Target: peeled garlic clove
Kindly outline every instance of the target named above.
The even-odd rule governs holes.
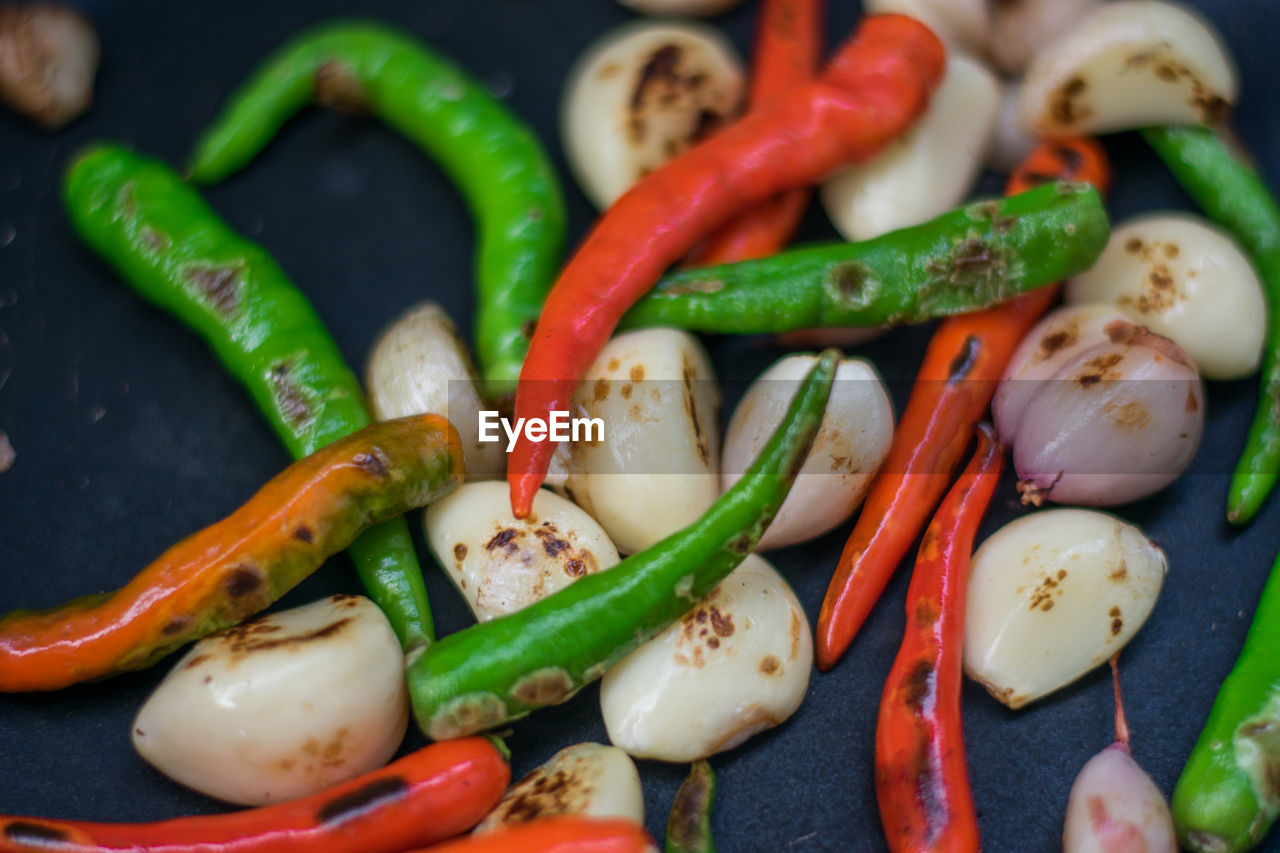
[[[836,229],[849,241],[863,241],[899,228],[918,224],[956,207],[968,192],[978,174],[995,123],[1000,99],[1000,82],[980,62],[957,52],[949,55],[946,72],[925,113],[907,133],[870,162],[842,170],[822,184],[820,195],[823,206]]]
[[[573,445],[565,493],[598,521],[621,553],[635,553],[689,524],[706,510],[719,494],[718,386],[707,354],[695,337],[683,331],[657,328],[627,333],[611,339],[588,370],[574,399],[575,414],[604,420],[604,441]]]
[[[1224,121],[1239,92],[1235,66],[1209,22],[1188,8],[1156,0],[1122,0],[1101,5],[1079,24],[1040,53],[1027,70],[1019,104],[1019,116],[1024,128],[1046,137],[1133,129],[1153,125],[1197,123],[1216,126]]]
[[[1017,103],[1020,92],[1020,83],[1003,81],[1001,85],[1001,99],[992,135],[984,157],[984,164],[995,172],[1006,175],[1012,174],[1037,145],[1037,138],[1028,133],[1019,123],[1017,113]]]
[[[1172,817],[1166,799],[1152,778],[1137,764],[1123,745],[1116,742],[1087,761],[1075,779],[1069,797],[1063,835],[1063,853],[1176,853],[1178,848]]]
[[[1105,513],[1078,509],[1054,509],[1027,515],[1004,526],[985,541],[974,554],[967,595],[963,652],[965,672],[1010,708],[1017,709],[1068,684],[1102,664],[1123,648],[1145,621],[1154,606],[1168,566],[1163,552],[1134,526]]]
[[[495,808],[474,830],[476,834],[491,832],[508,826],[551,817],[574,815],[597,818],[620,817],[644,823],[644,801],[638,769],[626,752],[616,747],[593,743],[580,743],[561,750],[510,788]]]
[[[986,0],[862,0],[865,14],[900,14],[915,18],[929,27],[943,40],[949,42],[959,42],[963,47],[976,52],[982,51],[987,43],[990,24],[990,16]]]
[[[98,66],[100,49],[97,35],[90,23],[76,11],[68,7],[43,3],[34,3],[27,5],[0,5],[0,98],[45,127],[57,128],[83,113],[92,102],[94,77]]]
[[[643,14],[655,16],[709,16],[718,14],[738,4],[742,0],[619,0],[621,4]]]
[[[1014,75],[1021,74],[1034,57],[1084,18],[1102,0],[1000,0],[993,5],[991,36],[987,43],[990,57],[1001,71]]]
[[[175,666],[140,709],[133,726],[133,744],[143,758],[173,780],[215,798],[244,805],[258,805],[292,799],[322,790],[386,764],[400,746],[409,720],[401,648],[385,616],[369,599],[360,596],[336,595],[328,599],[263,617],[200,640]]]
[[[613,30],[589,47],[570,73],[561,104],[561,127],[569,165],[585,195],[599,208],[606,208],[639,178],[691,147],[737,113],[744,96],[745,80],[741,64],[728,40],[715,29],[701,24],[638,22]]]
[[[785,501],[762,537],[756,550],[780,547],[815,538],[845,521],[862,501],[876,472],[887,457],[893,434],[893,406],[878,375],[869,362],[861,359],[845,359],[840,362],[819,433]],[[777,428],[805,376],[816,362],[815,355],[793,355],[778,361],[751,384],[734,412],[727,429],[722,462],[721,486],[725,491],[738,481]]]
[[[1266,308],[1262,285],[1249,259],[1230,237],[1198,217],[1179,213],[1145,215],[1114,229],[1107,246],[1093,267],[1067,284],[1065,296],[1068,303],[1093,302],[1111,303],[1137,323],[1176,342],[1195,362],[1202,374],[1208,379],[1239,379],[1257,371],[1265,344]]]
[[[1132,324],[1118,308],[1102,304],[1079,304],[1057,309],[1046,316],[1026,335],[1010,359],[993,399],[992,410],[994,423],[1001,442],[1012,444],[1018,422],[1032,396],[1044,387],[1044,383],[1081,352],[1109,341],[1108,328],[1119,334],[1133,334]]]
[[[538,491],[529,517],[518,520],[512,515],[506,482],[466,483],[448,496],[428,506],[425,516],[425,535],[436,558],[480,622],[515,612],[561,589],[586,574],[610,568],[619,562],[618,553],[599,524],[574,503],[547,490]]]
[[[811,635],[804,612],[791,589],[768,562],[752,554],[693,610],[605,673],[600,692],[602,713],[611,741],[634,756],[674,762],[689,762],[734,748],[753,735],[784,722],[799,706],[807,689],[813,658]]]
[[[454,324],[442,308],[434,303],[423,303],[408,310],[381,334],[370,356],[366,373],[366,387],[371,409],[378,421],[418,414],[438,414],[449,418],[462,438],[467,479],[502,476],[506,462],[502,442],[479,442],[478,437],[479,412],[488,408],[477,389],[475,368]]]
[[[1145,497],[1169,485],[1191,464],[1203,432],[1205,407],[1203,387],[1195,367],[1173,342],[1132,325],[1128,328],[1135,338],[1094,346],[1071,359],[1030,397],[1013,437],[1013,458],[1024,502],[1038,505],[1043,501],[1110,507]]]

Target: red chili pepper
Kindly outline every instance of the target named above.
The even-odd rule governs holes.
[[[531,421],[549,420],[551,411],[567,411],[577,384],[627,309],[651,288],[665,269],[685,255],[697,241],[741,209],[789,189],[808,185],[841,165],[868,159],[897,137],[925,110],[929,92],[942,76],[946,52],[937,37],[922,24],[900,15],[868,16],[819,79],[771,101],[640,180],[607,210],[563,271],[548,298],[523,367],[515,401],[515,416]],[[514,515],[526,518],[557,443],[530,440],[522,432],[509,456],[508,473]]]
[[[645,853],[656,849],[653,840],[641,825],[632,821],[618,818],[554,817],[518,824],[496,832],[469,836],[411,853]]]
[[[816,75],[821,55],[823,4],[818,0],[761,0],[752,67],[750,101],[753,111],[774,97],[812,80]],[[759,203],[713,233],[696,248],[686,262],[691,266],[705,266],[771,256],[784,247],[798,226],[808,204],[811,193],[807,187],[788,191]]]
[[[863,509],[846,544],[821,607],[816,634],[816,659],[820,670],[833,668],[853,639],[946,488],[977,423],[986,415],[995,387],[1017,345],[1058,296],[1058,286],[1042,288],[991,309],[948,318],[940,324],[930,342],[887,457],[868,494]],[[1105,192],[1111,175],[1103,147],[1089,138],[1045,140],[1033,151],[1008,181],[1008,195],[1054,180],[1087,181]]]
[[[109,851],[164,853],[394,853],[454,836],[473,827],[497,804],[510,779],[510,769],[500,752],[487,738],[468,738],[437,743],[417,751],[389,765],[318,794],[270,806],[218,815],[190,817],[145,824],[117,824],[58,821],[25,817],[0,817],[0,853],[105,853]]]
[[[961,661],[965,603],[973,540],[999,479],[1004,452],[989,425],[978,427],[978,446],[967,468],[946,497],[923,536],[907,596],[907,621],[904,637],[882,694],[876,737],[876,788],[882,824],[893,853],[958,853],[979,850],[977,821],[965,763],[960,705],[962,681]]]

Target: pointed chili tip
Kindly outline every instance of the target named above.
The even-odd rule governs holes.
[[[534,498],[540,486],[540,478],[534,474],[513,474],[508,475],[510,489],[511,503],[513,515],[518,519],[524,519],[529,516]]]

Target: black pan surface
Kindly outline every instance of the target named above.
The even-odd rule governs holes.
[[[225,96],[273,48],[305,26],[338,16],[366,15],[401,25],[485,80],[541,134],[566,181],[573,237],[581,236],[594,214],[566,174],[556,122],[560,86],[571,63],[593,37],[633,16],[611,0],[431,0],[427,2],[163,2],[87,2],[105,56],[91,113],[52,135],[0,113],[0,424],[18,453],[15,466],[0,476],[0,610],[49,607],[73,596],[119,586],[169,544],[230,512],[289,461],[264,421],[199,340],[136,296],[76,240],[60,205],[59,178],[74,150],[93,139],[116,138],[179,165]],[[471,225],[463,204],[439,171],[407,143],[374,122],[354,122],[312,109],[293,122],[250,168],[206,196],[234,227],[265,245],[313,300],[352,365],[362,365],[377,332],[407,305],[427,297],[439,300],[464,326],[471,316]],[[1280,496],[1246,530],[1231,530],[1222,516],[1228,477],[1255,404],[1256,381],[1209,385],[1210,422],[1193,470],[1162,494],[1118,510],[1166,548],[1172,569],[1151,619],[1124,653],[1122,669],[1136,756],[1168,793],[1237,654],[1280,539]],[[876,705],[901,635],[908,572],[900,572],[842,664],[832,674],[814,674],[804,706],[787,724],[713,760],[722,782],[714,827],[724,851],[875,851],[884,849],[874,795],[872,760]],[[134,755],[129,742],[130,718],[167,669],[161,667],[51,694],[0,696],[0,812],[92,820],[147,821],[226,808],[169,782]],[[966,748],[987,851],[1057,850],[1070,781],[1086,760],[1112,740],[1109,676],[1101,671],[1020,713],[1009,712],[972,683],[964,689]],[[1280,9],[1272,0],[1194,0],[1222,31],[1241,66],[1244,92],[1235,127],[1274,186],[1280,186],[1280,113],[1274,93]],[[573,742],[605,739],[595,688],[517,724],[509,741],[517,776]],[[1110,206],[1117,221],[1142,211],[1190,205],[1140,140],[1124,134],[1107,140],[1117,178]],[[814,618],[849,525],[818,541],[772,555]],[[901,330],[863,349],[890,382],[899,412],[929,333],[926,327]],[[726,414],[746,383],[780,354],[760,340],[723,338],[708,342],[726,389]],[[670,801],[687,768],[641,761],[649,828],[660,838]],[[413,519],[440,632],[469,624],[468,612],[426,551]],[[359,587],[345,557],[336,557],[281,603],[290,606]],[[714,20],[746,53],[751,39],[754,3]],[[1023,512],[1006,481],[983,527],[982,537]],[[832,42],[852,31],[857,4],[832,2],[828,20]],[[819,211],[813,210],[802,237],[832,236]],[[989,175],[982,190],[998,194],[1000,181]],[[1280,851],[1275,833],[1263,848]]]

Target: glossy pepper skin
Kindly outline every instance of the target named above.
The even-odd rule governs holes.
[[[1208,719],[1174,789],[1170,806],[1181,845],[1198,853],[1240,853],[1257,846],[1280,815],[1280,558],[1277,562],[1264,589],[1240,655],[1218,693]]]
[[[373,421],[359,383],[310,303],[263,248],[237,235],[180,177],[164,164],[115,145],[99,144],[78,155],[64,181],[64,202],[76,231],[141,296],[177,317],[210,345],[223,364],[248,390],[294,458],[299,459]],[[433,641],[433,627],[423,579],[406,522],[393,519],[362,534],[348,549],[367,591],[389,619],[406,652]]]
[[[202,184],[216,183],[246,165],[268,143],[287,120],[312,100],[348,111],[373,114],[424,151],[445,171],[466,201],[477,224],[475,346],[486,389],[493,398],[511,394],[528,348],[530,334],[559,266],[566,236],[563,194],[550,161],[532,131],[465,72],[400,31],[372,22],[338,21],[307,31],[284,45],[261,66],[199,139],[191,166],[192,179]]]
[[[1210,218],[1231,232],[1248,252],[1260,272],[1268,307],[1268,342],[1261,371],[1261,387],[1258,407],[1229,488],[1227,518],[1232,524],[1246,524],[1254,518],[1280,477],[1280,208],[1258,172],[1218,134],[1208,129],[1171,127],[1144,130],[1144,137],[1160,156],[1178,181]]]
[[[254,809],[141,824],[115,824],[63,821],[23,817],[0,817],[0,853],[105,853],[109,851],[164,853],[393,853],[448,838],[470,829],[498,802],[510,778],[510,768],[496,747],[483,737],[427,746],[380,769],[308,797]]]
[[[813,182],[843,164],[871,158],[899,135],[925,110],[929,93],[941,76],[946,57],[942,44],[924,25],[900,15],[869,16],[819,79],[767,103],[641,179],[605,212],[552,287],[522,371],[514,405],[516,417],[548,419],[550,411],[567,410],[578,383],[628,308],[652,287],[667,267],[684,256],[697,241],[747,205]],[[515,517],[528,517],[534,495],[544,479],[557,443],[520,437],[508,457],[508,478]]]
[[[965,762],[961,715],[962,657],[965,606],[971,555],[976,531],[998,483],[1004,454],[992,428],[984,424],[978,429],[978,446],[968,467],[944,499],[924,535],[907,594],[906,625],[903,640],[882,693],[876,735],[876,789],[881,819],[891,852],[898,853],[977,853],[979,848],[977,818]]]
[[[427,503],[453,490],[463,479],[461,445],[456,431],[443,417],[423,415],[379,423],[333,443],[295,463],[262,487],[249,501],[231,515],[174,545],[119,591],[82,598],[43,612],[17,611],[0,619],[0,691],[48,690],[149,665],[184,644],[237,623],[266,608],[369,526]]]
[[[664,853],[715,853],[716,849],[712,833],[710,819],[716,793],[716,776],[709,763],[704,760],[693,763],[689,775],[679,788],[673,801],[666,829]]]
[[[815,657],[820,670],[830,670],[846,650],[947,487],[976,424],[985,416],[1000,378],[1017,345],[1058,296],[1057,286],[1043,288],[987,310],[944,319],[931,339],[884,464],[877,475],[843,551],[821,607],[815,635]],[[1111,176],[1105,152],[1095,140],[1076,138],[1041,142],[1009,179],[1008,193],[1018,193],[1052,180],[1086,181],[1105,193]]]
[[[750,83],[750,108],[754,109],[796,86],[810,81],[816,76],[823,49],[823,0],[760,0]],[[800,223],[811,196],[810,188],[797,188],[758,203],[717,230],[696,247],[687,260],[689,266],[708,266],[770,256],[784,247]]]
[[[1107,245],[1109,221],[1097,191],[1091,185],[1056,183],[1003,199],[970,204],[921,225],[895,231],[865,242],[793,249],[768,258],[674,273],[665,277],[620,320],[620,327],[668,326],[707,332],[750,334],[783,332],[814,327],[863,327],[910,323],[982,309],[1088,269]]]
[[[470,836],[420,850],[412,853],[646,853],[653,850],[652,839],[641,825],[628,819],[575,817],[545,818],[511,826],[497,832]]]
[[[801,386],[780,426],[742,478],[691,525],[605,571],[586,575],[567,587],[515,613],[467,628],[440,640],[409,666],[408,684],[415,717],[423,732],[433,739],[460,737],[522,717],[534,709],[562,702],[586,684],[602,676],[610,666],[690,610],[750,554],[785,497],[820,425],[840,353],[825,351]]]

